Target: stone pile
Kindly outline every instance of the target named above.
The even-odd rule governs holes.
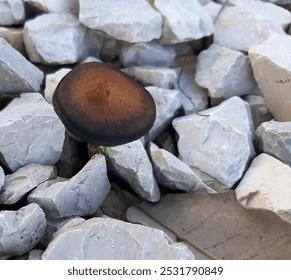
[[[195,259],[188,246],[174,240],[160,230],[100,215],[100,209],[110,196],[112,180],[141,200],[157,203],[163,194],[169,192],[192,192],[203,187],[212,193],[235,189],[238,202],[245,207],[271,210],[287,223],[291,223],[291,120],[290,75],[291,69],[290,38],[288,27],[291,23],[291,12],[281,7],[286,1],[232,0],[221,10],[223,5],[211,0],[144,1],[136,0],[76,0],[72,1],[26,0],[0,0],[0,237],[0,259]],[[60,80],[77,64],[89,61],[99,61],[113,64],[143,85],[152,96],[156,106],[156,119],[150,131],[140,139],[120,146],[108,147],[101,153],[88,158],[86,143],[78,143],[67,134],[52,105],[52,96]]]

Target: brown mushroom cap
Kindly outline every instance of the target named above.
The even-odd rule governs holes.
[[[81,64],[68,73],[59,83],[53,95],[53,105],[56,112],[64,124],[69,133],[82,140],[88,143],[99,145],[113,146],[127,143],[140,138],[151,128],[154,122],[156,113],[155,104],[152,97],[146,89],[119,70],[105,63],[92,62]]]

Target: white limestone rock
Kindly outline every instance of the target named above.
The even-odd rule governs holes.
[[[101,205],[109,192],[111,186],[108,179],[107,174],[106,162],[104,156],[97,154],[89,160],[87,164],[83,168],[83,169],[70,179],[65,181],[48,184],[43,184],[39,186],[28,195],[28,203],[34,202],[39,204],[46,214],[47,218],[54,219],[72,216],[85,216],[94,214]]]
[[[9,92],[15,93],[19,93],[39,90],[43,79],[43,73],[36,67],[32,64],[8,43],[4,39],[0,38],[0,54],[1,52],[0,61],[0,94]]]
[[[45,87],[44,94],[46,101],[50,104],[52,104],[52,100],[53,94],[58,84],[64,76],[70,72],[72,70],[68,68],[62,68],[54,73],[46,75],[45,82]]]
[[[0,167],[0,192],[4,184],[5,176],[4,172],[1,166]]]
[[[201,181],[195,174],[190,167],[169,152],[163,149],[158,148],[155,144],[149,142],[149,151],[153,166],[154,173],[159,185],[172,190],[180,190],[188,192],[193,190],[197,183],[200,183]]]
[[[41,208],[37,204],[33,203],[23,207],[16,211],[0,211],[0,226],[1,230],[0,241],[0,258],[4,255],[12,256],[15,255],[21,255],[31,250],[40,240],[45,230],[46,226],[46,222],[45,215]]]
[[[31,61],[35,63],[50,64],[72,64],[79,61],[86,56],[88,51],[85,38],[86,32],[85,28],[74,15],[67,13],[51,13],[47,14],[44,14],[26,22],[24,26],[24,41],[28,55]]]
[[[271,113],[276,120],[281,121],[291,121],[291,99],[290,95],[291,85],[291,55],[289,51],[291,40],[290,35],[281,35],[275,34],[262,44],[257,46],[252,47],[249,51],[250,60],[254,72],[254,76],[261,91],[266,101],[266,103]]]
[[[3,187],[0,192],[0,204],[13,204],[17,202],[26,194],[34,188],[49,179],[55,178],[57,174],[57,169],[53,166],[44,165],[32,163],[20,168],[15,172],[11,174],[5,176],[5,181]]]
[[[204,11],[203,7],[196,1],[186,0],[178,0],[170,2],[166,0],[155,0],[154,5],[158,12],[160,12],[163,17],[163,32],[161,40],[161,44],[172,44],[195,40],[211,35],[214,31],[214,29],[212,21],[208,14]]]
[[[133,224],[110,218],[91,218],[82,223],[61,228],[55,235],[53,240],[47,247],[42,256],[42,260],[68,260],[72,259],[79,260],[95,260],[99,259],[116,260],[142,260],[191,259],[195,258],[189,249],[183,244],[175,242],[167,235],[163,231],[137,224]]]
[[[194,114],[174,119],[173,125],[179,136],[178,147],[180,157],[187,165],[195,167],[215,178],[230,188],[241,178],[249,162],[254,155],[252,140],[253,127],[249,105],[238,97],[232,97],[222,103],[218,106],[199,112],[199,114]]]
[[[198,56],[197,70],[195,76],[195,80],[199,86],[203,87],[208,89],[210,98],[227,98],[233,96],[238,96],[245,95],[251,92],[256,86],[249,58],[240,52],[228,49],[215,44],[213,44],[206,50],[201,52]]]
[[[0,0],[0,25],[5,26],[14,25],[23,23],[23,22],[25,18],[25,13],[24,4],[22,0]]]
[[[258,147],[259,151],[266,153],[278,159],[287,165],[291,166],[291,122],[279,122],[271,120],[263,123],[257,128],[256,133]]]
[[[0,150],[1,156],[0,161],[12,171],[15,171],[19,168],[30,163],[37,163],[45,165],[54,165],[60,158],[65,135],[65,128],[55,112],[52,106],[46,102],[41,94],[37,93],[26,93],[17,98],[13,99],[0,113]]]
[[[174,84],[177,80],[177,74],[175,70],[173,69],[163,67],[147,66],[136,66],[132,67],[123,69],[124,72],[130,76],[134,77],[135,78],[141,83],[145,86],[154,86],[162,88],[169,89],[173,88]]]
[[[162,32],[162,16],[154,10],[147,1],[133,0],[129,1],[125,0],[113,0],[109,1],[95,0],[80,0],[80,8],[79,19],[83,24],[91,29],[101,30],[119,40],[130,42],[148,42],[161,37]]]
[[[122,65],[126,67],[137,66],[150,65],[155,66],[168,67],[174,64],[174,62],[176,55],[174,48],[170,46],[165,46],[159,45],[154,41],[147,43],[125,44],[121,46],[120,60]]]
[[[173,90],[163,89],[155,87],[146,87],[146,88],[152,96],[154,100],[156,107],[156,118],[154,123],[152,127],[148,133],[144,135],[144,139],[146,143],[153,140],[157,136],[165,129],[168,124],[170,124],[178,112],[182,107],[182,105],[179,92],[177,90]]]
[[[145,199],[152,202],[157,202],[160,198],[160,192],[156,181],[153,172],[152,166],[141,140],[137,140],[132,142],[122,145],[107,148],[108,152],[108,161],[111,171],[115,174],[120,177],[128,183],[135,192]]]
[[[235,190],[237,199],[241,205],[248,208],[255,209],[264,209],[269,210],[277,214],[282,219],[291,224],[291,168],[268,154],[262,153],[255,158],[239,184]]]

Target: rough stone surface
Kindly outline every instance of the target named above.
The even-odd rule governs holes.
[[[110,218],[91,218],[80,224],[65,227],[60,229],[55,235],[53,240],[42,255],[42,260],[60,260],[71,259],[82,260],[105,259],[118,260],[122,259],[127,260],[138,260],[195,259],[190,250],[183,244],[174,242],[171,238],[162,231],[141,225],[128,223]]]
[[[43,165],[31,163],[19,169],[15,172],[9,175],[5,175],[5,181],[0,193],[0,204],[12,204],[18,201],[26,194],[34,188],[48,179],[55,178],[57,174],[57,170],[52,166]]]
[[[163,149],[159,149],[155,144],[151,143],[149,145],[149,151],[151,159],[153,164],[153,168],[155,176],[160,186],[174,190],[180,190],[188,192],[193,190],[196,185],[200,180],[193,172],[190,167],[169,152]]]
[[[156,107],[156,118],[152,128],[150,130],[146,135],[144,135],[145,142],[151,141],[157,136],[165,129],[167,125],[171,123],[172,119],[175,117],[182,105],[179,92],[177,90],[173,90],[163,89],[155,87],[146,87],[146,88],[152,96],[154,100]]]
[[[0,167],[0,192],[3,185],[4,185],[5,175],[3,170],[1,166]]]
[[[94,214],[101,205],[110,190],[110,184],[108,180],[106,164],[105,158],[101,155],[95,155],[83,168],[83,169],[70,179],[62,182],[58,182],[50,184],[42,184],[32,191],[28,197],[28,202],[35,202],[39,204],[46,214],[48,218],[54,219],[72,216],[85,216]]]
[[[133,77],[134,77],[145,86],[154,86],[162,88],[169,89],[173,88],[174,84],[177,80],[177,74],[175,70],[173,69],[163,67],[147,66],[134,66],[136,67],[132,67],[124,69],[123,71],[127,74]]]
[[[23,55],[26,55],[26,52],[24,44],[23,35],[23,28],[19,28],[10,27],[8,28],[0,27],[0,37],[6,40],[12,47]]]
[[[162,16],[152,8],[147,1],[131,0],[130,2],[126,0],[115,0],[111,1],[93,0],[80,0],[80,10],[79,19],[84,25],[92,29],[102,30],[103,31],[117,39],[129,42],[148,42],[161,37],[162,30]],[[132,12],[137,11],[139,12]]]
[[[113,173],[120,177],[128,183],[135,192],[145,199],[152,202],[157,202],[160,198],[160,192],[156,181],[153,172],[152,166],[142,143],[141,140],[138,140],[122,145],[108,148],[108,158],[110,169]]]
[[[259,151],[266,153],[273,156],[291,167],[291,122],[284,122],[270,121],[261,124],[256,131],[257,142]]]
[[[23,22],[25,18],[25,14],[24,5],[22,0],[0,0],[0,25],[2,25],[6,26],[19,24]]]
[[[164,46],[160,45],[155,42],[151,42],[147,43],[142,43],[130,44],[128,45],[126,44],[121,47],[120,61],[125,67],[136,66],[148,65],[157,66],[168,67],[174,64],[175,56],[176,56],[174,48],[170,46]]]
[[[88,50],[86,48],[85,28],[74,15],[67,13],[50,13],[41,15],[34,19],[26,21],[24,28],[24,40],[27,52],[29,57],[32,62],[46,64],[72,64],[77,62],[86,56]]]
[[[20,96],[20,98],[16,98],[5,108],[0,113],[0,152],[2,156],[0,161],[12,171],[15,171],[22,166],[32,163],[37,163],[45,165],[53,165],[59,160],[62,150],[63,143],[65,135],[65,128],[56,114],[52,106],[47,103],[39,93],[25,93]]]
[[[253,74],[249,58],[240,52],[228,49],[215,44],[212,44],[209,48],[198,55],[197,72],[196,70],[195,80],[199,86],[203,87],[208,89],[210,98],[219,98],[223,97],[226,98],[233,96],[241,96],[249,93],[256,87],[256,83],[253,77]]]
[[[248,104],[237,97],[232,97],[222,103],[218,106],[199,112],[199,114],[193,114],[175,119],[172,124],[179,136],[178,146],[180,158],[188,165],[198,168],[223,183],[230,188],[241,178],[250,160],[254,155],[254,151],[252,141],[253,123],[252,125],[251,115]]]
[[[0,61],[0,93],[18,93],[34,91],[38,91],[42,82],[43,78],[43,73],[36,67],[32,64],[9,44],[4,39],[0,38],[0,54],[1,52]]]
[[[291,42],[290,36],[286,35],[281,35],[275,34],[262,44],[251,48],[249,52],[250,59],[254,72],[254,76],[261,91],[265,98],[269,110],[276,120],[281,121],[291,121],[291,97],[290,99],[291,81],[290,77],[291,73],[291,56],[289,49]]]
[[[206,13],[202,7],[197,1],[193,1],[177,0],[173,2],[169,5],[169,1],[165,0],[155,0],[154,5],[159,13],[160,12],[163,17],[163,34],[161,40],[162,44],[172,44],[194,40],[200,39],[200,38],[211,35],[213,33],[214,29],[212,21],[208,14]]]
[[[21,255],[27,252],[33,248],[40,240],[45,230],[46,224],[45,214],[42,210],[37,204],[33,203],[21,208],[17,211],[1,211],[0,214],[0,257],[4,255]]]
[[[291,171],[290,167],[284,164],[280,161],[269,155],[262,153],[255,158],[241,181],[235,190],[238,201],[245,207],[253,209],[266,209],[275,213],[286,222],[291,223]]]

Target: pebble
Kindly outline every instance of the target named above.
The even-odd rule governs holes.
[[[276,159],[268,154],[262,153],[253,160],[250,167],[235,190],[237,199],[241,205],[248,208],[255,209],[264,209],[269,210],[277,214],[280,218],[289,223],[291,223],[291,191],[290,187],[291,183],[291,170],[289,166]]]
[[[249,162],[254,155],[254,150],[252,140],[253,127],[250,110],[248,104],[238,97],[232,97],[215,107],[199,112],[199,114],[192,114],[174,119],[173,125],[179,137],[178,144],[179,153],[181,160],[191,167],[195,167],[210,175],[224,184],[229,188],[233,187],[236,182],[241,178]]]
[[[43,78],[43,74],[37,67],[32,64],[8,43],[4,40],[6,39],[0,38],[0,54],[1,52],[0,61],[0,93],[17,93],[35,91],[39,91]]]
[[[45,165],[54,165],[60,158],[65,135],[65,128],[56,114],[52,106],[46,102],[41,94],[37,93],[26,93],[17,98],[13,99],[0,113],[0,152],[2,156],[0,161],[12,171],[15,171],[19,168],[30,163],[37,163]]]
[[[23,22],[25,18],[25,13],[24,4],[22,0],[1,0],[0,3],[0,25],[5,26],[15,25],[23,23]]]
[[[87,55],[88,50],[86,46],[86,30],[85,28],[74,15],[67,13],[51,13],[47,14],[43,14],[31,20],[25,22],[24,29],[24,42],[30,60],[35,63],[50,64],[72,64],[78,62]]]
[[[5,176],[4,172],[1,166],[0,167],[0,192],[4,184]]]
[[[213,43],[207,50],[201,52],[198,56],[197,71],[196,70],[195,80],[199,86],[203,87],[208,89],[210,98],[228,98],[232,96],[239,96],[248,94],[257,86],[253,76],[253,73],[250,62],[248,57],[238,51],[231,50]]]
[[[46,222],[45,215],[41,208],[37,204],[33,203],[23,207],[16,211],[0,211],[0,226],[1,230],[0,241],[0,256],[11,256],[15,255],[19,256],[29,251],[39,242],[41,238],[44,233],[46,226]]]
[[[105,218],[92,218],[80,223],[69,225],[62,228],[55,234],[53,239],[44,252],[42,256],[42,260],[68,260],[72,259],[79,260],[95,260],[99,259],[116,260],[163,260],[172,259],[190,260],[195,258],[189,249],[181,243],[174,242],[170,237],[160,230],[141,225],[129,223],[107,217]]]
[[[57,170],[52,166],[41,165],[41,164],[30,163],[30,164],[20,168],[15,172],[11,174],[5,176],[5,181],[0,193],[0,204],[13,204],[17,202],[25,195],[40,184],[44,182],[49,179],[55,178],[57,174]]]
[[[107,148],[108,156],[108,160],[110,171],[121,178],[129,184],[132,189],[144,199],[153,202],[157,202],[160,198],[160,192],[155,178],[153,173],[153,169],[151,163],[149,159],[146,151],[141,140],[137,140],[132,142],[122,145]]]
[[[10,44],[13,48],[19,52],[24,56],[26,56],[26,52],[24,44],[23,35],[23,28],[17,27],[18,28],[11,27],[5,28],[7,27],[0,27],[0,38],[2,38],[6,40],[6,42]]]
[[[80,0],[80,8],[79,19],[84,25],[91,29],[101,30],[119,40],[133,43],[138,42],[148,42],[161,37],[162,29],[162,18],[160,14],[155,11],[147,1],[132,0],[129,2],[125,0],[104,1],[100,0]],[[132,11],[139,11],[135,12]]]
[[[55,181],[44,183],[39,186],[29,194],[28,199],[29,204],[33,202],[38,203],[45,213],[48,218],[53,219],[75,216],[86,216],[94,214],[99,208],[109,192],[111,186],[110,185],[107,175],[107,171],[106,162],[104,156],[97,154],[89,160],[82,170],[70,179],[55,182]]]

